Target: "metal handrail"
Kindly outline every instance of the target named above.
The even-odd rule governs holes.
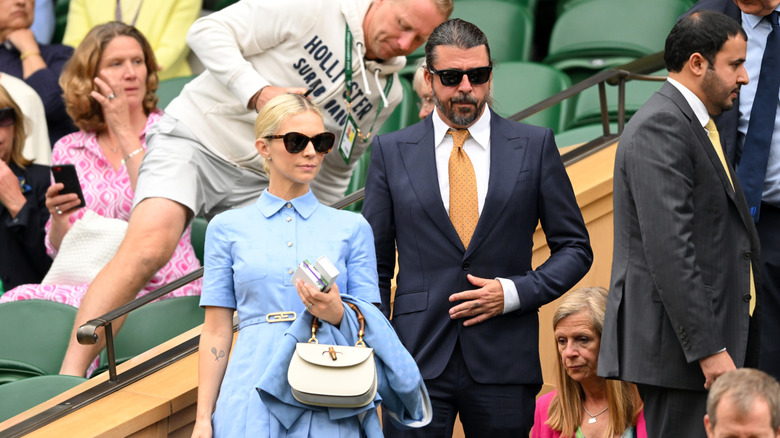
[[[97,331],[101,327],[105,328],[106,347],[108,358],[109,380],[115,383],[118,379],[116,371],[116,363],[114,349],[112,323],[116,319],[126,315],[132,311],[137,309],[203,276],[203,266],[153,291],[99,317],[91,320],[80,326],[77,332],[77,339],[80,344],[95,344],[99,339]]]
[[[666,77],[647,75],[664,67],[663,52],[658,52],[612,69],[608,69],[594,75],[556,94],[509,117],[512,121],[520,121],[563,101],[577,95],[581,92],[593,86],[598,86],[599,94],[603,135],[583,144],[561,156],[563,162],[567,166],[584,158],[613,143],[620,138],[626,122],[625,105],[625,83],[630,80],[657,81],[664,81]],[[606,95],[606,84],[618,86],[618,133],[610,133],[609,118]]]

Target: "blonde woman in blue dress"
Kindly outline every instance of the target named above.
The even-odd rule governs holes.
[[[303,415],[289,428],[284,428],[261,401],[256,386],[292,322],[288,321],[274,322],[276,312],[295,312],[300,316],[306,311],[337,328],[345,314],[340,292],[374,303],[379,302],[375,253],[370,225],[360,215],[333,209],[320,204],[309,189],[309,184],[316,176],[325,155],[335,143],[334,135],[325,131],[320,111],[302,95],[286,94],[269,101],[259,112],[255,126],[256,149],[264,159],[270,184],[255,204],[218,215],[209,224],[206,239],[204,285],[201,302],[207,311],[200,341],[198,406],[194,437],[229,436],[279,437],[284,436],[361,436],[360,424],[355,416],[332,421],[325,410],[312,410]],[[302,260],[313,261],[325,254],[341,273],[328,294],[300,282],[293,286],[291,279],[295,269]],[[240,321],[238,338],[231,354],[234,309]]]

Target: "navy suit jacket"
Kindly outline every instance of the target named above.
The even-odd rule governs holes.
[[[437,177],[434,148],[434,130],[431,117],[403,130],[376,137],[368,172],[363,213],[374,230],[383,312],[390,314],[390,282],[394,272],[397,247],[399,267],[392,322],[401,340],[415,358],[425,379],[438,377],[447,364],[458,340],[470,374],[477,382],[495,384],[541,384],[542,380],[538,349],[538,308],[562,295],[586,274],[592,262],[592,254],[586,229],[551,130],[509,121],[491,113],[490,178],[484,206],[468,249],[464,249],[443,205]],[[465,328],[460,320],[451,320],[447,311],[456,304],[448,301],[450,294],[475,288],[467,279],[467,274],[490,279],[497,277],[508,278],[516,285],[521,304],[520,309]],[[535,271],[531,267],[533,234],[540,220],[551,251],[551,257]]]
[[[738,132],[737,127],[739,116],[739,97],[734,102],[734,106],[729,110],[713,118],[716,123],[725,155],[730,164],[736,168],[741,156],[741,149],[738,144]],[[741,12],[733,0],[701,0],[694,5],[687,13],[688,14],[700,10],[710,10],[723,13],[741,23]],[[750,78],[750,80],[757,80],[757,78]]]

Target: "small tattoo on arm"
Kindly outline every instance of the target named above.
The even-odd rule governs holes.
[[[225,357],[225,353],[224,350],[220,350],[218,354],[216,347],[212,347],[211,350],[211,351],[215,356],[215,361],[217,361],[221,358]]]

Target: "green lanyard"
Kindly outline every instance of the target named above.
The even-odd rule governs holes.
[[[348,113],[352,115],[351,106],[352,101],[351,96],[352,74],[352,51],[353,37],[348,25],[346,25],[345,42],[345,57],[346,61],[345,72],[346,99]],[[378,108],[368,134],[363,136],[359,128],[357,130],[357,135],[361,140],[366,141],[369,139],[374,129],[374,126],[384,106],[384,100],[380,98]],[[393,84],[394,77],[390,75],[387,80],[384,89],[384,95],[388,96]],[[365,70],[362,74],[366,74]]]

